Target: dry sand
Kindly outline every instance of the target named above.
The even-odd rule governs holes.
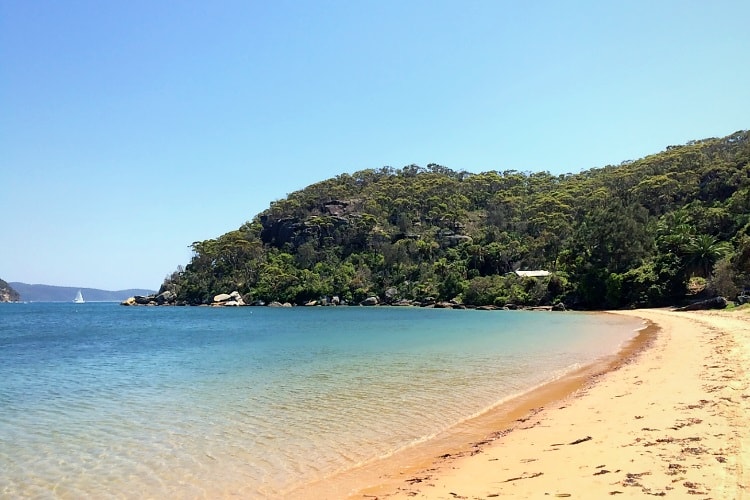
[[[346,490],[354,498],[379,498],[482,499],[499,497],[516,498],[591,498],[664,496],[674,498],[733,499],[750,498],[750,473],[744,471],[750,461],[750,316],[745,312],[673,312],[665,310],[639,310],[616,313],[641,317],[661,327],[648,347],[615,369],[592,377],[566,398],[529,411],[479,441],[428,460],[417,466],[381,470],[374,483],[359,483],[360,490]]]

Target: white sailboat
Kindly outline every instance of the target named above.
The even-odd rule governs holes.
[[[75,303],[83,303],[85,302],[80,289],[78,291],[73,301]]]

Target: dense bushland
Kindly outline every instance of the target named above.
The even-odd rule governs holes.
[[[207,303],[218,292],[237,290],[248,299],[298,303],[335,296],[353,304],[373,295],[386,302],[401,299],[422,300],[430,297],[476,305],[491,304],[545,305],[559,301],[576,308],[606,308],[667,305],[684,300],[691,282],[706,282],[709,290],[731,297],[750,280],[750,133],[743,130],[727,137],[693,141],[638,160],[557,177],[546,172],[493,171],[481,173],[455,171],[436,164],[364,170],[318,182],[277,201],[237,229],[214,239],[192,243],[192,261],[167,277],[162,288],[176,292],[180,300],[190,304]],[[542,269],[552,272],[547,278],[518,277],[511,272],[520,269]]]

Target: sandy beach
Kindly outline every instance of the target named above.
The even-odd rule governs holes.
[[[595,367],[544,389],[517,403],[478,420],[459,445],[460,435],[426,444],[391,460],[375,464],[306,491],[307,498],[377,498],[480,499],[500,497],[519,498],[586,498],[667,496],[673,498],[750,499],[750,479],[745,471],[750,461],[750,315],[746,312],[674,312],[666,310],[638,310],[614,312],[642,318],[656,326],[639,337],[649,345],[636,345],[606,367]],[[470,436],[483,429],[487,431],[483,439],[469,441]]]
[[[500,429],[486,441],[461,452],[437,458],[429,467],[407,477],[394,489],[380,486],[356,493],[358,497],[399,498],[587,498],[660,496],[726,499],[741,499],[750,486],[745,469],[750,462],[750,387],[747,370],[750,360],[750,317],[741,313],[696,312],[680,313],[662,310],[642,310],[616,313],[638,316],[657,324],[660,328],[650,346],[615,370],[610,371],[556,404],[530,412],[507,429]]]

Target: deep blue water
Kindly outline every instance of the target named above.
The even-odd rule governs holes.
[[[507,311],[459,311],[404,308],[172,308],[124,307],[111,303],[34,303],[0,305],[0,496],[52,498],[107,497],[210,497],[233,494],[253,497],[276,496],[291,487],[367,461],[429,437],[507,398],[615,351],[641,324],[629,318],[587,314]]]

